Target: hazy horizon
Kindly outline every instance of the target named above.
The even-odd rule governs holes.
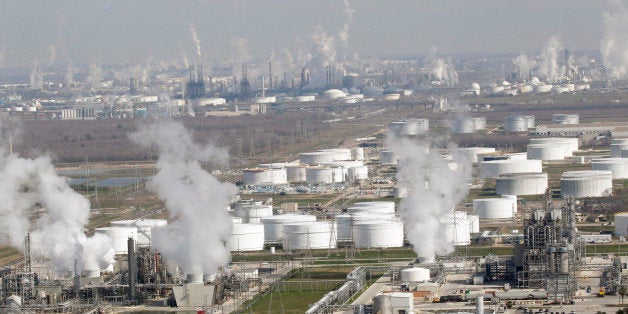
[[[609,1],[562,0],[543,3],[536,1],[406,1],[368,3],[355,1],[296,1],[276,3],[265,1],[153,1],[149,2],[64,0],[58,1],[11,0],[0,2],[0,27],[4,30],[0,36],[0,66],[30,66],[35,62],[45,65],[66,65],[166,62],[183,64],[186,57],[192,64],[199,60],[191,29],[195,28],[201,52],[200,62],[204,64],[227,64],[233,62],[267,59],[273,50],[276,56],[288,52],[295,56],[308,50],[323,38],[333,45],[336,60],[352,59],[355,54],[362,57],[474,53],[512,53],[540,51],[551,36],[558,36],[565,48],[584,51],[598,50],[603,37],[602,14],[611,8]]]

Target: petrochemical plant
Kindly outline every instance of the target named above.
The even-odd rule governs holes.
[[[83,69],[34,66],[30,69],[0,69],[0,313],[57,313],[169,312],[226,313],[584,313],[624,311],[623,298],[628,292],[628,105],[626,77],[605,62],[605,54],[566,50],[559,43],[533,55],[434,55],[408,58],[336,58],[332,40],[320,38],[299,58],[234,58],[228,62],[204,63],[194,25],[190,25],[199,56],[193,63],[92,65]]]

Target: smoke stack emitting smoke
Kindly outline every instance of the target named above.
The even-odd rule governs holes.
[[[195,26],[192,22],[191,24],[190,22],[189,27],[190,34],[195,45],[198,61],[200,62],[202,58],[202,53],[200,40],[198,38]]]
[[[389,132],[387,136],[387,147],[391,148],[398,157],[397,178],[400,187],[408,190],[408,196],[400,201],[399,208],[405,222],[406,237],[413,246],[418,257],[428,261],[433,261],[436,255],[447,255],[454,251],[453,244],[446,241],[440,219],[444,216],[453,212],[454,207],[466,197],[468,190],[467,184],[470,179],[470,164],[467,159],[457,158],[460,167],[454,170],[450,165],[450,161],[445,160],[439,153],[432,149],[425,143],[420,143],[407,138],[400,138]],[[450,146],[449,151],[456,152],[455,146]]]
[[[237,193],[237,188],[229,183],[222,183],[202,168],[200,162],[224,160],[227,156],[225,151],[211,144],[203,146],[194,142],[192,135],[180,122],[166,121],[143,126],[135,133],[131,134],[131,139],[145,148],[156,148],[159,154],[157,165],[158,173],[149,181],[149,188],[164,200],[172,218],[177,219],[167,227],[171,230],[176,230],[176,234],[164,235],[165,234],[154,235],[152,240],[155,247],[170,260],[179,264],[184,272],[197,274],[211,274],[216,272],[219,267],[227,264],[230,259],[230,252],[224,245],[230,235],[231,223],[226,209],[232,196]]]
[[[33,256],[49,258],[57,270],[72,270],[76,258],[85,269],[99,269],[112,263],[114,255],[111,239],[104,235],[96,235],[89,238],[84,233],[89,219],[90,207],[89,201],[71,188],[63,177],[58,176],[52,164],[50,157],[46,155],[32,159],[20,157],[15,155],[11,156],[4,144],[0,148],[0,176],[4,179],[0,180],[0,217],[0,244],[8,244],[22,251],[26,234],[31,232],[31,248]],[[30,220],[31,212],[38,203],[46,210],[38,219]]]
[[[600,53],[601,51],[604,66],[607,67],[610,78],[619,79],[628,77],[628,41],[625,39],[628,32],[628,8],[624,2],[616,0],[611,2],[613,10],[609,12],[605,12],[602,17],[603,19],[603,28],[604,36],[600,44]]]

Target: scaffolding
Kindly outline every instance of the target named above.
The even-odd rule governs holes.
[[[545,289],[550,300],[563,303],[573,301],[576,289],[576,281],[575,272],[579,254],[579,249],[575,232],[575,219],[573,202],[571,199],[563,209],[553,209],[549,200],[545,209],[533,211],[529,219],[524,221],[524,240],[515,250],[515,258],[517,287],[532,289]]]
[[[205,88],[206,88],[204,79],[203,74],[202,65],[191,65],[189,68],[189,74],[190,76],[188,81],[186,84],[185,99],[199,99],[204,98],[206,93]]]

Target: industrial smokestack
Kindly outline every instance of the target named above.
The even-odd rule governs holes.
[[[129,287],[128,300],[135,300],[135,289],[137,273],[136,272],[135,244],[134,239],[130,237],[127,242],[128,248],[128,255],[127,253],[128,262]]]

